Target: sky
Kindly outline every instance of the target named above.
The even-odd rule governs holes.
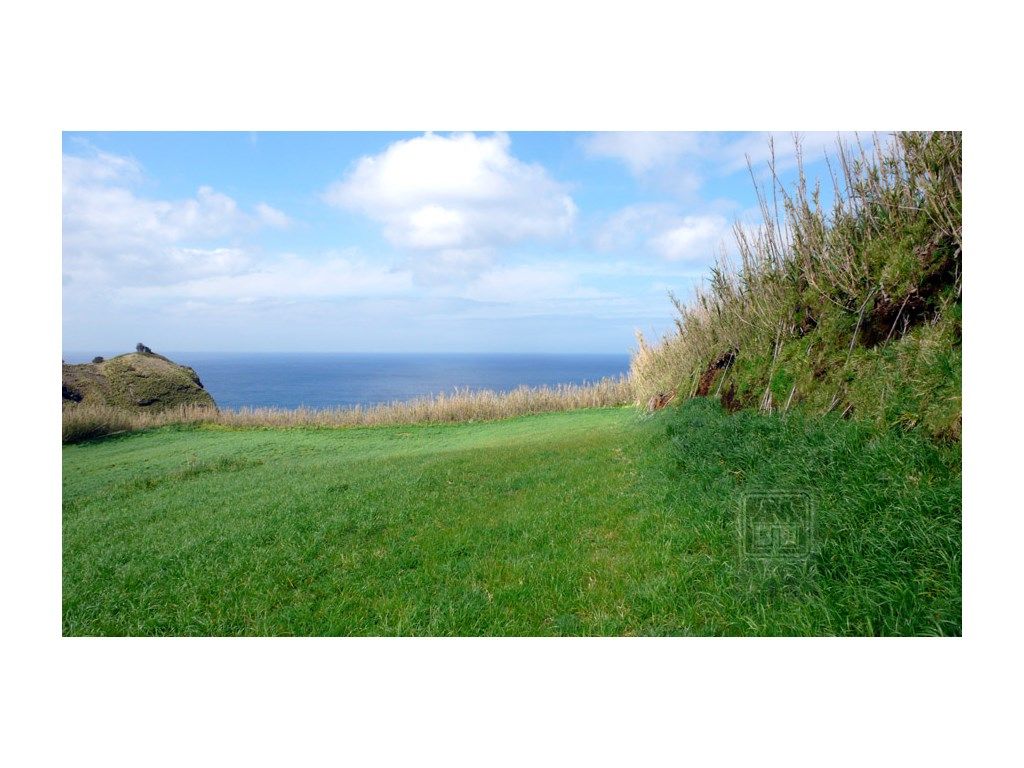
[[[139,340],[158,351],[626,353],[635,346],[635,331],[655,339],[673,327],[669,290],[686,299],[706,277],[721,248],[730,249],[734,221],[757,225],[756,195],[746,158],[764,179],[771,136],[784,181],[795,173],[793,133],[505,133],[63,133],[62,254],[63,349],[102,353],[131,350]],[[836,133],[800,134],[808,176],[826,176],[825,151],[834,148]]]

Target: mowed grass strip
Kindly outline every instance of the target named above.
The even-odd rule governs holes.
[[[846,422],[745,414],[729,416],[712,403],[697,401],[644,419],[632,408],[593,409],[474,424],[346,429],[164,429],[64,447],[63,627],[67,635],[475,635],[828,634],[958,634],[960,625],[959,457],[911,435],[884,433]],[[817,508],[821,546],[801,565],[752,562],[737,551],[737,515],[744,492],[766,486],[812,488]]]

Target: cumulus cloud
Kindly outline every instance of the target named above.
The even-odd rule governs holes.
[[[584,150],[591,156],[612,158],[621,161],[637,179],[679,198],[693,199],[704,182],[704,175],[697,159],[705,154],[711,141],[706,134],[662,132],[606,132],[591,135],[584,140]]]
[[[585,148],[590,155],[614,158],[624,162],[632,173],[639,176],[669,164],[673,164],[681,157],[688,154],[693,155],[703,151],[708,139],[697,133],[657,132],[603,132],[594,134],[585,141]]]
[[[718,247],[729,239],[730,223],[723,215],[714,212],[708,213],[681,215],[673,206],[666,204],[636,204],[622,209],[608,218],[595,234],[594,245],[598,250],[609,252],[650,251],[669,261],[711,261]]]
[[[64,193],[83,187],[115,182],[123,184],[128,184],[140,181],[142,177],[141,167],[134,159],[98,151],[89,157],[64,154],[62,160],[62,177]]]
[[[714,253],[715,248],[721,244],[728,233],[729,227],[728,221],[724,217],[717,215],[704,215],[702,216],[686,216],[678,223],[655,237],[650,241],[653,248],[664,258],[674,261],[710,260]]]
[[[748,158],[760,182],[764,182],[768,160],[774,155],[776,169],[781,173],[791,169],[797,164],[797,139],[806,163],[810,164],[835,154],[837,141],[854,142],[859,138],[853,133],[819,132],[802,133],[766,132],[747,134],[708,133],[624,133],[594,133],[583,141],[588,154],[617,159],[638,178],[677,193],[674,202],[636,204],[627,206],[608,217],[596,230],[592,243],[600,251],[650,251],[669,261],[697,263],[712,261],[721,246],[732,247],[731,224],[721,213],[735,214],[738,204],[725,200],[708,200],[697,193],[704,179],[722,178],[747,169]],[[873,136],[861,135],[860,140],[869,146]],[[758,215],[756,210],[751,218],[756,222]]]
[[[509,137],[503,133],[485,137],[468,134],[446,136],[428,134],[416,138],[395,142],[380,154],[361,158],[343,179],[331,185],[324,194],[325,200],[336,207],[356,211],[381,224],[387,240],[400,247],[431,251],[476,249],[504,245],[530,239],[551,239],[570,232],[577,210],[565,187],[550,177],[544,166],[521,162],[511,154]]]
[[[760,132],[737,135],[722,133],[608,132],[592,134],[584,139],[584,149],[592,156],[612,158],[624,164],[636,178],[655,183],[685,198],[695,196],[706,179],[727,176],[747,169],[748,158],[755,169],[763,169],[771,155],[773,142],[777,170],[784,171],[796,166],[796,140],[799,139],[805,161],[809,163],[823,160],[826,154],[835,155],[837,140],[856,142],[857,134],[850,132]],[[872,136],[862,134],[859,138],[869,145]]]
[[[606,252],[630,250],[635,248],[641,240],[672,225],[676,218],[673,206],[661,203],[641,203],[624,207],[608,217],[597,230],[594,239],[594,245],[599,251]]]
[[[234,199],[207,186],[200,186],[193,197],[176,200],[151,199],[138,194],[137,189],[143,179],[142,169],[133,159],[98,151],[90,156],[63,155],[63,248],[65,273],[73,277],[85,277],[95,280],[108,276],[127,283],[235,272],[246,265],[246,259],[241,250],[216,246],[212,241],[267,226],[284,227],[290,222],[285,214],[264,203],[257,206],[253,212],[245,212]]]
[[[285,229],[292,225],[292,220],[283,212],[265,203],[261,202],[256,205],[254,210],[259,221],[269,227],[280,229]]]

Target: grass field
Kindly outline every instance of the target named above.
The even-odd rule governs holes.
[[[716,403],[700,399],[643,418],[634,408],[605,408],[457,425],[327,429],[162,428],[63,448],[63,628],[66,635],[480,635],[959,634],[961,626],[960,446],[940,447],[913,433],[886,432],[837,418],[724,413]],[[780,490],[804,491],[816,510],[813,546],[804,560],[743,557],[737,542],[739,513],[745,493]]]

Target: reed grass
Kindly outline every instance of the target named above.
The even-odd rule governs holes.
[[[223,409],[192,405],[179,406],[158,412],[135,412],[101,405],[79,404],[64,407],[62,423],[64,443],[78,442],[106,435],[172,425],[216,425],[239,428],[296,427],[322,428],[489,421],[540,413],[625,405],[634,401],[632,385],[627,375],[582,385],[566,384],[549,387],[521,387],[508,391],[458,389],[434,396],[362,407],[318,409],[310,408],[257,408]]]
[[[784,411],[800,403],[814,412],[865,416],[886,425],[926,425],[937,434],[958,436],[960,419],[961,235],[961,134],[957,132],[906,132],[873,138],[870,143],[837,141],[835,154],[828,159],[831,202],[823,202],[821,181],[808,181],[798,138],[796,142],[797,180],[789,186],[782,184],[771,152],[769,185],[759,185],[751,167],[761,215],[757,226],[735,225],[735,258],[720,257],[708,280],[688,303],[671,296],[677,312],[675,330],[653,344],[641,336],[630,367],[637,404],[661,393],[719,396],[730,409],[748,407],[767,412]]]

